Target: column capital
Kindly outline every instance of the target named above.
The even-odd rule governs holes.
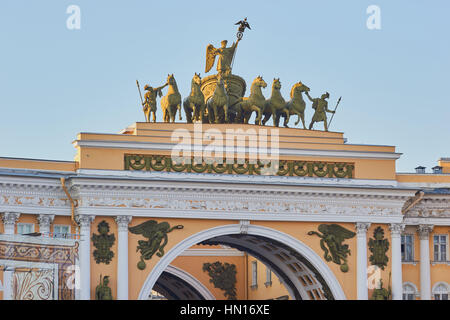
[[[40,214],[37,219],[38,219],[39,227],[42,228],[50,228],[50,225],[53,223],[55,215],[47,214]]]
[[[118,228],[118,231],[128,231],[128,226],[132,219],[132,216],[128,216],[124,215],[122,216],[116,216],[115,220],[117,224]]]
[[[405,228],[405,224],[401,223],[392,223],[391,225],[390,223],[389,229],[391,233],[391,236],[399,236],[403,232]]]
[[[428,240],[429,238],[429,236],[432,231],[434,227],[434,225],[428,224],[420,224],[422,225],[418,225],[417,229],[419,236],[420,240]]]
[[[366,235],[367,232],[371,224],[372,223],[364,222],[358,222],[354,224],[357,232],[357,235]]]
[[[10,225],[14,226],[19,218],[20,217],[20,213],[14,212],[4,212],[2,215],[2,220],[5,225]]]
[[[95,217],[94,215],[77,215],[76,217],[75,215],[75,220],[79,225],[82,228],[86,227],[90,227],[91,223],[94,221]]]

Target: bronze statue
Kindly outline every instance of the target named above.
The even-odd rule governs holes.
[[[216,48],[211,44],[207,45],[206,56],[206,62],[205,73],[209,72],[215,62],[215,58],[218,54],[219,58],[217,64],[217,70],[220,75],[225,76],[231,74],[231,67],[234,53],[240,40],[239,37],[236,42],[235,41],[231,47],[226,47],[227,43],[227,40],[222,40],[220,48]]]
[[[321,238],[320,243],[321,248],[324,252],[324,259],[327,261],[332,261],[340,266],[340,270],[343,272],[348,272],[347,255],[350,255],[351,252],[348,245],[342,243],[347,239],[353,238],[356,234],[336,224],[322,224],[318,226],[318,230],[323,234],[321,234],[315,231],[308,232],[308,235],[316,235]]]
[[[287,104],[287,108],[289,112],[287,117],[285,117],[284,124],[285,127],[288,127],[288,123],[291,115],[297,115],[297,120],[294,125],[297,126],[300,120],[302,121],[303,127],[305,130],[306,128],[304,117],[304,113],[306,105],[302,95],[303,92],[309,92],[309,88],[300,81],[292,86],[290,94],[291,100]]]
[[[289,116],[289,113],[286,102],[282,96],[280,91],[281,87],[281,83],[279,78],[277,79],[274,78],[272,86],[272,91],[271,96],[266,102],[265,107],[263,112],[264,116],[262,123],[264,126],[271,116],[273,117],[273,125],[277,127],[279,126],[280,115],[284,112],[286,120]]]
[[[169,87],[167,94],[161,99],[161,105],[163,113],[163,118],[164,122],[175,122],[176,114],[179,110],[179,120],[182,120],[181,111],[181,96],[178,90],[177,84],[173,75],[173,74],[167,76],[167,83],[166,83]]]
[[[327,92],[324,94],[322,94],[321,98],[311,98],[311,97],[307,91],[306,94],[309,100],[313,103],[312,108],[316,110],[315,111],[310,124],[309,129],[311,130],[315,122],[324,122],[324,127],[325,131],[328,131],[327,120],[326,112],[332,113],[336,112],[328,109],[328,102],[325,100],[329,98],[330,94]]]
[[[384,231],[382,227],[377,227],[374,231],[373,238],[369,239],[368,243],[369,251],[373,254],[369,258],[371,264],[379,267],[384,270],[388,263],[389,259],[386,254],[389,248],[389,240],[384,238]]]
[[[97,264],[102,263],[109,264],[114,256],[114,252],[111,249],[115,241],[115,234],[108,234],[110,230],[109,224],[104,220],[99,223],[97,227],[99,234],[93,234],[91,238],[93,244],[96,249],[92,252]]]
[[[175,229],[183,229],[183,225],[177,225],[171,228],[168,222],[164,222],[158,223],[154,220],[150,220],[133,227],[129,227],[129,231],[134,234],[140,234],[144,237],[148,239],[147,241],[142,240],[138,240],[138,245],[136,251],[140,251],[141,255],[140,260],[137,265],[138,269],[144,270],[146,266],[145,260],[151,259],[156,252],[157,257],[162,257],[164,254],[164,248],[168,242],[168,238],[167,234]]]
[[[244,32],[247,27],[250,31],[251,29],[249,23],[247,22],[247,18],[243,19],[245,20],[238,21],[235,25],[239,25],[237,35],[237,37],[239,40],[242,39],[243,35]]]
[[[203,120],[206,105],[204,95],[200,89],[201,83],[201,79],[200,74],[195,73],[193,78],[191,82],[191,91],[189,97],[185,98],[183,102],[183,106],[186,116],[187,123],[191,123],[194,121],[198,121],[202,122]]]
[[[208,112],[209,123],[228,123],[228,114],[229,98],[225,88],[223,79],[219,73],[217,79],[217,83],[213,95],[208,99],[206,103]]]
[[[267,84],[260,75],[253,80],[250,90],[250,97],[245,97],[239,98],[236,103],[240,103],[237,107],[238,113],[237,117],[239,122],[247,124],[253,112],[257,113],[255,121],[255,124],[260,125],[263,111],[265,106],[266,100],[262,92],[261,88],[266,88]]]
[[[150,122],[150,114],[152,114],[152,118],[153,122],[156,122],[156,117],[157,105],[156,100],[158,96],[161,97],[162,95],[162,89],[168,85],[167,83],[162,86],[155,88],[154,88],[149,85],[145,85],[143,90],[147,91],[144,95],[143,110],[146,118],[146,122]]]
[[[95,300],[113,300],[111,288],[108,287],[109,281],[109,276],[105,276],[104,275],[103,280],[101,274],[100,277],[100,282],[98,286],[96,287],[95,292]]]

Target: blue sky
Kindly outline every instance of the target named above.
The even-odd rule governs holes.
[[[425,165],[429,173],[440,157],[450,157],[450,107],[448,93],[450,69],[450,2],[446,0],[422,1],[391,0],[387,1],[240,1],[228,0],[224,6],[215,1],[157,1],[49,0],[41,1],[1,0],[0,5],[0,156],[65,160],[72,160],[75,152],[71,143],[79,132],[98,132],[115,133],[135,122],[144,120],[135,81],[139,80],[141,84],[162,85],[168,73],[174,73],[183,98],[189,94],[191,79],[195,71],[204,74],[206,44],[210,43],[217,47],[223,39],[234,41],[237,21],[247,16],[253,30],[247,30],[236,54],[233,72],[246,80],[248,86],[256,76],[262,75],[269,85],[264,91],[266,97],[270,96],[270,85],[274,76],[281,79],[283,95],[288,99],[290,87],[299,80],[311,87],[311,95],[317,97],[326,91],[331,93],[330,104],[333,108],[340,95],[342,100],[330,130],[344,132],[348,143],[394,145],[403,155],[397,162],[397,172],[412,172],[417,165]],[[70,30],[66,27],[67,7],[73,4],[81,8],[81,30]],[[369,5],[378,5],[381,11],[381,30],[369,30],[365,24],[368,17],[366,10]],[[312,111],[309,103],[306,112],[306,123],[310,122]],[[315,128],[324,128],[321,122]]]

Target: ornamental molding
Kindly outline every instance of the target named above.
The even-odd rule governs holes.
[[[419,204],[418,204],[407,213],[406,217],[413,218],[450,218],[450,196],[442,196],[428,197],[421,200]]]

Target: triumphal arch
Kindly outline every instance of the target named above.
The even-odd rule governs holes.
[[[328,106],[329,93],[324,90],[320,97],[310,97],[310,87],[300,81],[291,85],[290,97],[282,97],[280,78],[272,79],[270,96],[263,93],[269,83],[259,74],[248,83],[231,69],[246,27],[244,20],[239,22],[238,38],[231,46],[224,40],[219,48],[209,45],[206,51],[206,72],[212,70],[215,63],[217,73],[204,76],[194,72],[190,95],[182,98],[173,73],[157,86],[145,85],[141,103],[147,122],[137,122],[116,133],[79,133],[73,142],[77,154],[73,161],[0,158],[0,262],[1,298],[8,299],[265,299],[323,300],[334,299],[446,299],[449,288],[448,242],[450,219],[450,158],[441,158],[432,175],[421,172],[402,174],[396,172],[396,161],[401,155],[394,146],[351,144],[343,133],[328,130],[338,105]],[[160,107],[163,117],[159,123],[155,116]]]

